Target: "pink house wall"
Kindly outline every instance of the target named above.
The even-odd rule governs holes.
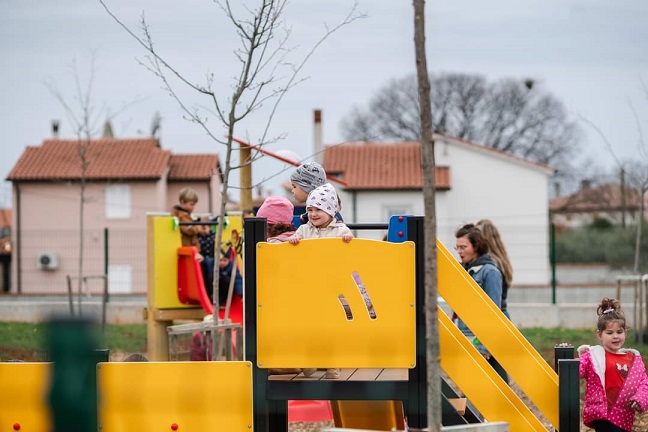
[[[12,292],[16,292],[19,277],[22,293],[67,293],[67,275],[77,277],[79,266],[79,212],[80,184],[70,182],[56,183],[14,183],[13,199],[14,217],[12,229],[15,255],[12,261]],[[115,182],[89,183],[86,187],[86,203],[84,207],[84,254],[83,275],[99,275],[104,273],[104,228],[108,228],[109,238],[109,263],[111,270],[111,286],[119,293],[146,293],[146,213],[168,211],[177,199],[177,191],[186,186],[194,187],[201,196],[206,196],[208,188],[204,183],[173,183],[168,185],[165,180],[129,182],[131,198],[130,217],[125,219],[110,219],[106,217],[106,187]],[[42,270],[38,268],[38,255],[43,252],[52,252],[57,255],[59,264],[56,270]],[[100,293],[103,288],[100,278],[88,281],[88,289],[93,293]],[[207,199],[199,201],[198,212],[207,212]],[[219,188],[218,184],[214,188],[214,203],[220,203]],[[126,277],[129,283],[116,283]],[[18,278],[18,264],[22,272]],[[17,233],[20,228],[20,238],[18,242]]]

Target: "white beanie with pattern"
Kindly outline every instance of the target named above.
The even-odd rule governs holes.
[[[314,189],[309,195],[306,202],[306,207],[315,207],[320,209],[333,217],[338,211],[338,199],[336,191],[333,185],[327,183]]]

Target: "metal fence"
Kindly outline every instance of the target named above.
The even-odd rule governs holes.
[[[28,232],[23,230],[13,256],[15,262],[12,287],[12,291],[24,294],[67,294],[67,276],[74,277],[74,289],[77,294],[80,263],[80,238],[78,230],[58,231],[33,230]],[[133,229],[112,230],[84,230],[82,276],[92,276],[108,274],[109,294],[146,294],[147,245],[146,231]],[[102,294],[103,290],[103,280],[99,278],[88,278],[82,287],[82,293],[90,295]]]

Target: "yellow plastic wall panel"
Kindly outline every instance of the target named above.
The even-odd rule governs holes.
[[[171,431],[253,431],[252,371],[251,362],[144,362],[140,363],[99,363],[98,368],[99,410],[99,423],[101,431],[110,432]]]
[[[241,215],[232,215],[227,217],[227,226],[224,228],[222,236],[222,243],[225,244],[231,242],[234,246],[238,246],[242,243],[243,239],[243,219]],[[242,256],[240,253],[239,258],[239,263],[242,262]],[[214,232],[216,232],[216,226],[213,227]],[[240,249],[242,253],[242,248],[240,248]],[[232,237],[236,237],[233,239]]]
[[[178,300],[177,287],[178,260],[177,255],[177,248],[181,246],[181,237],[179,228],[175,226],[173,217],[149,217],[149,247],[148,253],[153,255],[149,257],[150,268],[148,274],[153,278],[154,290],[154,307],[158,309],[193,308],[199,308],[199,305],[185,305]]]
[[[50,432],[52,421],[47,402],[47,396],[50,373],[50,363],[0,363],[0,431],[13,431],[14,425],[18,425],[21,431],[38,432]]]
[[[402,401],[398,400],[333,400],[330,401],[336,428],[341,428],[357,430],[362,429],[380,431],[405,430],[405,425]]]
[[[278,367],[408,368],[415,367],[415,274],[414,245],[411,241],[398,244],[374,240],[354,239],[345,244],[340,238],[302,240],[298,245],[258,243],[257,248],[257,303],[258,365],[263,368]],[[362,282],[374,308],[376,319],[371,319],[369,310],[354,277]],[[349,320],[339,300],[340,294],[346,299],[353,318]]]
[[[490,299],[445,247],[441,242],[437,241],[438,292],[469,327],[477,337],[487,348],[532,401],[543,413],[556,428],[559,420],[558,403],[558,376],[533,347]]]
[[[528,431],[546,431],[546,429],[526,405],[500,377],[477,350],[459,330],[445,313],[439,307],[439,331],[442,368],[459,387],[489,422],[498,421],[504,421],[509,423],[511,431],[521,432]]]
[[[148,275],[154,285],[154,307],[158,309],[199,308],[199,305],[187,305],[179,302],[177,292],[177,248],[181,246],[181,236],[179,227],[175,224],[173,216],[149,216],[149,240],[148,253],[150,254]],[[228,225],[223,232],[223,243],[230,241],[234,232],[242,239],[242,219],[240,215],[228,216]],[[243,267],[239,265],[239,269]]]

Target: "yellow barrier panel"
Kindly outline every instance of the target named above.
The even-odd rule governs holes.
[[[252,370],[251,362],[144,362],[140,363],[99,363],[97,372],[99,395],[99,426],[102,431],[112,432],[153,431],[253,431]]]
[[[50,432],[52,425],[52,421],[46,398],[49,384],[50,368],[50,363],[0,363],[0,430],[4,431],[15,430],[11,428],[18,427],[20,431],[38,432]]]
[[[405,430],[405,425],[403,407],[402,401],[398,400],[330,400],[335,426],[339,428],[352,429],[356,430],[361,429],[380,431]]]
[[[509,423],[510,430],[518,432],[531,431],[546,431],[544,425],[539,421],[525,404],[499,376],[483,357],[454,324],[441,308],[439,308],[439,331],[441,355],[441,367],[475,405],[488,421],[504,421]]]
[[[488,349],[536,406],[540,409],[553,425],[557,429],[559,418],[558,391],[558,378],[555,372],[524,337],[466,272],[440,241],[437,241],[438,290],[440,295],[464,321],[477,337]]]
[[[181,246],[181,239],[179,229],[174,229],[174,217],[148,217],[148,238],[149,244],[148,248],[149,260],[148,272],[149,284],[153,284],[153,306],[158,309],[172,309],[201,307],[197,305],[185,305],[178,300],[177,285],[178,261],[176,250]]]
[[[258,243],[257,248],[257,296],[258,366],[264,368],[287,367],[390,368],[413,368],[416,362],[415,341],[415,272],[414,245],[411,241],[399,244],[357,238],[346,244],[339,238],[302,240],[299,245]],[[370,300],[376,319],[371,318],[372,309],[368,305]],[[353,318],[347,318],[349,312]]]
[[[181,237],[179,227],[175,225],[174,218],[170,216],[149,216],[148,221],[148,244],[149,261],[148,272],[149,284],[153,284],[153,290],[154,295],[153,306],[157,309],[199,308],[199,305],[187,305],[178,301],[177,286],[178,263],[177,248],[181,246]],[[242,216],[227,216],[228,225],[223,232],[223,244],[232,241],[237,243],[241,241],[242,227]],[[236,238],[232,239],[233,234]]]

